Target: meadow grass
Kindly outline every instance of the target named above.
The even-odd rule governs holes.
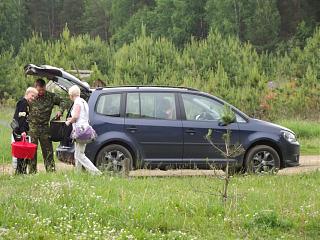
[[[255,176],[246,175],[233,177],[230,184],[228,206],[224,207],[219,194],[223,184],[218,178],[212,177],[129,178],[107,175],[97,177],[71,171],[49,174],[43,173],[25,176],[12,176],[0,173],[0,239],[277,239],[320,239],[320,190],[319,186],[320,172],[290,176],[275,176],[271,175]],[[311,122],[306,123],[299,121],[282,121],[281,124],[295,131],[302,146],[302,154],[319,154],[319,124]],[[11,131],[8,126],[12,116],[12,110],[2,110],[0,117],[0,157],[2,162],[11,162],[10,137]]]
[[[304,120],[298,120],[300,121],[294,120],[281,120],[280,119],[279,124],[288,128],[294,131],[296,134],[298,138],[320,138],[320,124],[319,122]]]
[[[0,117],[0,163],[6,163],[11,161],[11,132],[10,123],[12,119],[13,115],[13,110],[14,109],[1,106]]]
[[[218,193],[222,188],[222,183],[218,178],[208,177],[126,178],[108,175],[98,176],[91,176],[85,173],[76,173],[72,171],[67,173],[39,174],[28,176],[18,176],[0,175],[0,238],[5,239],[298,239],[320,239],[320,190],[319,186],[320,172],[290,176],[263,175],[259,176],[236,176],[232,178],[229,189],[230,197],[225,208]]]

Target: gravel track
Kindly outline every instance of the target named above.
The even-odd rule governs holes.
[[[162,176],[160,177],[169,176],[207,176],[222,175],[224,172],[217,170],[218,171],[208,170],[192,170],[188,169],[178,170],[169,170],[165,171],[159,170],[153,170],[141,169],[139,170],[131,171],[129,176],[140,176],[138,177],[147,176]],[[283,175],[289,175],[320,170],[320,155],[313,156],[300,156],[300,166],[295,167],[287,168],[280,170],[278,174]],[[10,164],[0,164],[0,174],[13,174],[12,168]],[[65,164],[61,162],[56,162],[56,167],[57,171],[65,171],[72,170],[73,166]],[[43,163],[38,163],[38,171],[40,172],[44,171],[44,167]]]

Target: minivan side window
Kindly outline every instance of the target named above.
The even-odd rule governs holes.
[[[176,116],[175,93],[156,93],[128,93],[127,96],[126,113],[126,117],[133,118],[140,118],[157,119],[176,120]]]
[[[182,94],[182,97],[186,116],[186,120],[197,121],[216,121],[220,119],[221,118],[221,114],[223,111],[223,104],[222,104],[215,100],[210,98],[194,94]]]
[[[127,93],[126,111],[126,117],[131,118],[140,118],[140,106],[139,93]]]
[[[105,95],[101,95],[98,100],[96,107],[96,112],[103,115],[115,117],[120,117],[120,110],[121,94],[109,94]]]

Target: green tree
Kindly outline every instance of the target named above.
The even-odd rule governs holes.
[[[111,15],[112,21],[112,31],[113,33],[117,32],[118,29],[122,28],[129,22],[131,17],[140,10],[146,7],[148,9],[154,6],[154,0],[113,0],[112,3]]]
[[[242,40],[244,40],[244,23],[243,21],[246,16],[246,6],[244,1],[227,0],[223,1],[217,0],[207,0],[206,7],[206,19],[208,23],[210,28],[214,29],[218,29],[223,35],[234,35],[238,36]]]
[[[111,36],[111,12],[112,0],[96,0],[98,1],[85,0],[84,5],[84,11],[83,15],[84,23],[83,28],[84,26],[84,31],[88,33],[92,36],[100,36],[102,39],[109,40]]]
[[[276,0],[254,0],[249,2],[254,10],[250,16],[244,20],[246,26],[245,35],[245,39],[248,40],[260,50],[273,50],[278,41],[278,39],[280,28],[280,16],[276,6]]]
[[[214,29],[218,29],[224,36],[235,35],[239,37],[243,41],[249,41],[260,50],[273,49],[278,40],[278,35],[280,27],[280,19],[275,0],[242,0],[238,1],[232,0],[221,1],[217,0],[208,0],[206,5],[207,15],[207,21],[209,22],[209,26]]]
[[[16,49],[18,49],[20,45],[24,38],[30,35],[29,30],[29,26],[27,26],[25,17],[26,11],[25,6],[23,0],[1,0],[0,3],[0,52],[9,49],[11,45]]]
[[[172,82],[173,66],[177,67],[177,58],[178,54],[176,49],[172,42],[162,38],[156,40],[152,37],[146,36],[145,28],[142,28],[142,35],[129,45],[124,45],[115,53],[114,58],[115,65],[114,68],[114,82],[116,85],[123,84],[127,85],[130,84],[166,84],[177,85],[177,82]]]
[[[69,29],[72,34],[79,34],[83,33],[84,25],[83,21],[86,21],[83,19],[84,7],[84,0],[63,0],[62,10],[60,13],[60,17],[61,21],[64,26],[67,25]]]
[[[142,24],[146,25],[147,32],[152,34],[155,38],[161,37],[165,37],[173,41],[175,45],[182,48],[184,44],[190,40],[192,35],[196,38],[204,38],[207,34],[207,25],[204,19],[205,9],[204,11],[205,0],[198,1],[186,0],[156,0],[155,4],[152,8],[148,7],[145,7],[141,9],[133,15],[124,27],[119,30],[114,38],[116,42],[121,44],[125,42],[130,42],[141,33],[140,29]]]
[[[155,10],[156,20],[154,24],[155,29],[150,29],[150,31],[155,37],[162,36],[166,37],[172,40],[178,47],[182,47],[186,42],[190,41],[191,37],[201,38],[207,35],[207,30],[206,25],[204,19],[204,9],[206,1],[202,0],[201,1],[183,0],[157,0]]]
[[[141,33],[142,26],[146,26],[145,27],[145,31],[147,31],[146,29],[152,29],[153,27],[155,16],[154,12],[149,10],[148,8],[142,8],[130,18],[126,25],[116,31],[112,38],[112,43],[116,45],[118,47],[120,47],[125,44],[128,44],[134,41],[134,39],[141,35],[142,31]]]
[[[11,95],[12,94],[13,94],[15,87],[13,83],[12,85],[12,79],[10,79],[10,71],[13,69],[12,66],[14,64],[13,51],[12,49],[8,51],[6,51],[0,54],[0,66],[1,64],[0,73],[0,99],[2,99]]]
[[[27,20],[27,24],[31,27],[32,31],[40,33],[45,39],[54,38],[58,37],[63,27],[63,22],[62,24],[60,16],[63,6],[63,0],[57,0],[53,1],[49,0],[24,0],[27,11],[26,16]]]

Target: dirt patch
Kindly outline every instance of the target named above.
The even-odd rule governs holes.
[[[14,172],[11,164],[1,164],[0,167],[0,174],[13,174]],[[60,172],[61,171],[67,171],[73,169],[73,166],[65,164],[61,162],[56,162],[56,170]],[[44,164],[43,163],[39,163],[37,164],[38,172],[44,172],[45,170]]]
[[[224,171],[202,170],[191,170],[187,169],[179,170],[169,170],[165,171],[159,170],[151,170],[141,169],[139,170],[131,171],[129,176],[205,176],[222,175]],[[295,167],[287,168],[280,170],[278,174],[283,175],[288,175],[319,170],[320,170],[320,155],[316,156],[300,156],[300,166]],[[56,171],[68,171],[73,169],[73,166],[65,164],[61,162],[56,162]],[[0,174],[13,174],[13,172],[11,164],[2,164],[0,167]],[[41,172],[45,171],[43,163],[38,163],[38,171]]]
[[[181,170],[169,170],[165,171],[157,170],[150,170],[140,169],[142,170],[138,170],[130,172],[130,176],[206,176],[223,175],[224,173],[223,171],[219,170],[214,171],[212,170],[191,170],[187,169]],[[317,171],[315,170],[320,170],[320,155],[318,156],[301,156],[300,159],[300,165],[296,167],[293,167],[287,168],[280,170],[278,174],[283,175],[288,175],[306,172]]]
[[[286,168],[279,171],[279,174],[287,175],[292,174],[300,173],[304,172],[308,172],[318,170],[320,170],[320,155],[315,155],[317,156],[301,156],[300,159],[300,165],[296,167]]]

